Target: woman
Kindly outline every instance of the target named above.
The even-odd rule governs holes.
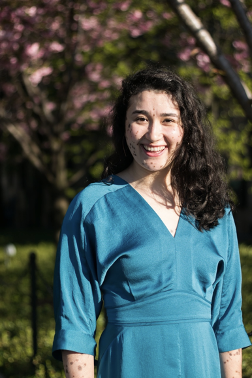
[[[113,138],[116,152],[107,160],[103,181],[90,185],[75,197],[70,206],[62,227],[55,271],[55,304],[56,332],[53,351],[55,357],[63,360],[66,377],[78,377],[93,378],[95,348],[94,333],[103,298],[108,320],[107,326],[100,339],[99,347],[98,378],[173,378],[177,377],[196,378],[241,377],[241,348],[251,345],[242,323],[241,306],[241,275],[236,233],[228,193],[223,176],[221,160],[213,149],[212,137],[204,117],[204,112],[191,86],[175,74],[165,69],[148,68],[126,78],[122,84],[122,89],[113,109]]]

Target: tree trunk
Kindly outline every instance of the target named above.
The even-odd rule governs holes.
[[[193,36],[202,50],[208,55],[212,63],[218,70],[223,71],[223,78],[234,96],[242,108],[246,117],[252,122],[252,113],[250,92],[248,96],[247,88],[241,81],[239,77],[223,54],[220,47],[215,42],[210,34],[201,21],[187,4],[182,0],[166,0],[182,22]]]
[[[58,144],[56,144],[56,148],[53,149],[52,158],[52,170],[55,178],[54,180],[54,184],[52,188],[53,198],[53,209],[52,207],[53,215],[53,220],[55,240],[58,241],[59,237],[60,231],[64,217],[66,213],[69,203],[68,199],[66,198],[65,191],[68,186],[65,153],[64,144],[58,138]]]
[[[60,191],[56,190],[58,189],[52,188],[53,198],[52,217],[54,228],[54,238],[56,242],[58,242],[61,228],[63,220],[69,205],[69,201],[68,200],[62,191]]]

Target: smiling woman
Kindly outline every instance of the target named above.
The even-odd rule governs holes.
[[[131,97],[130,104],[126,114],[126,130],[125,134],[128,147],[134,159],[133,165],[135,170],[143,168],[154,172],[168,167],[173,159],[174,152],[181,142],[183,135],[183,129],[181,124],[180,113],[178,106],[174,104],[171,97],[164,92],[148,91],[144,91]]]
[[[237,378],[242,376],[241,365],[241,348],[251,345],[243,325],[241,310],[241,274],[237,239],[228,192],[224,179],[221,159],[214,150],[210,127],[204,116],[204,111],[191,86],[170,70],[148,68],[126,78],[112,112],[114,153],[106,162],[102,181],[90,185],[74,198],[63,221],[55,268],[54,298],[56,325],[53,353],[56,358],[63,359],[66,378],[94,378],[95,333],[96,323],[103,299],[108,321],[99,343],[98,378],[174,378],[178,377],[195,378]]]

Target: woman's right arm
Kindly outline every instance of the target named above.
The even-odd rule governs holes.
[[[81,378],[85,377],[86,378],[94,378],[94,357],[93,355],[85,354],[81,354],[79,353],[66,350],[62,350],[62,357],[65,374],[66,378]]]
[[[88,197],[85,201],[80,195],[71,204],[65,217],[61,230],[61,234],[56,257],[54,280],[54,307],[56,326],[53,348],[53,356],[60,361],[62,360],[62,351],[69,351],[76,356],[75,352],[78,352],[80,358],[76,357],[75,360],[67,361],[71,357],[65,359],[64,368],[68,365],[68,369],[71,373],[67,375],[67,378],[90,378],[95,378],[92,374],[94,367],[93,356],[95,355],[96,343],[94,336],[96,329],[96,319],[98,318],[102,305],[102,300],[100,286],[97,275],[97,267],[95,261],[96,252],[92,243],[92,235],[90,231],[94,226],[85,221],[86,217],[83,207],[83,202],[88,202]],[[82,354],[92,356],[90,357],[80,356]],[[72,374],[72,369],[79,374]],[[83,374],[83,368],[87,371]],[[76,364],[81,361],[83,364]],[[83,358],[88,360],[83,362]],[[92,360],[92,364],[88,363]]]

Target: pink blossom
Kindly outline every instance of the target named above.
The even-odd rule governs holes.
[[[142,10],[136,10],[132,12],[131,16],[134,21],[140,20],[141,19],[143,15],[141,11]]]
[[[188,47],[177,53],[179,59],[181,59],[183,61],[188,61],[190,59],[191,55],[191,48]]]
[[[154,11],[150,10],[146,12],[146,16],[149,18],[153,18],[152,19],[156,17],[156,15]]]
[[[220,3],[225,6],[227,7],[231,7],[231,5],[229,1],[227,0],[220,0]]]
[[[108,126],[106,130],[108,135],[108,136],[112,137],[112,134],[113,130],[111,125],[109,126]]]
[[[24,25],[20,24],[16,25],[14,25],[14,30],[16,30],[22,32],[24,29]]]
[[[202,69],[204,70],[202,71],[208,72],[210,69],[210,60],[209,56],[202,52],[201,52],[197,54],[196,58],[198,66]]]
[[[38,105],[39,103],[40,105],[41,100],[39,96],[34,96],[33,99],[34,103]]]
[[[190,36],[189,35],[186,39],[186,42],[191,46],[195,46],[195,44],[196,42],[194,37]]]
[[[28,126],[26,122],[21,122],[23,121],[19,122],[19,125],[23,130],[29,134],[30,132],[29,126]]]
[[[17,63],[17,58],[16,57],[12,57],[10,60],[10,63],[14,65]]]
[[[21,109],[18,109],[17,113],[17,117],[19,120],[23,120],[25,116],[24,113],[25,112]]]
[[[131,1],[122,1],[124,2],[117,3],[114,5],[114,9],[115,8],[122,11],[127,11],[131,3]]]
[[[30,7],[32,8],[27,8],[26,11],[27,14],[32,17],[35,16],[37,9],[37,7],[35,6]]]
[[[2,45],[0,45],[2,50],[3,50],[7,49],[8,45],[9,44],[5,41],[0,44]]]
[[[53,70],[51,67],[43,67],[39,69],[32,74],[29,79],[30,79],[31,83],[35,86],[40,83],[43,77],[51,74]]]
[[[30,124],[30,128],[33,130],[37,129],[38,124],[36,120],[35,119],[31,119]]]
[[[154,23],[152,20],[148,20],[150,21],[147,21],[141,25],[141,30],[145,32],[149,31],[152,27],[153,27]]]
[[[140,29],[136,28],[132,28],[130,31],[130,35],[134,38],[135,38],[143,34],[143,33]]]
[[[40,44],[36,42],[36,43],[31,44],[26,47],[26,54],[31,57],[35,57],[38,53],[40,45],[38,45]]]
[[[239,40],[233,42],[233,46],[237,49],[244,50],[248,50],[248,47],[246,43],[242,41],[237,41]]]
[[[63,141],[67,141],[70,137],[70,135],[68,131],[66,131],[61,134],[61,138]]]
[[[96,17],[92,17],[88,18],[82,18],[81,21],[81,25],[82,29],[87,31],[92,29],[96,29],[94,28],[98,27],[98,21]]]
[[[87,73],[88,77],[91,81],[98,82],[100,81],[101,77],[101,72],[103,67],[102,64],[99,63],[95,64],[91,63],[87,65],[85,69]]]
[[[56,104],[53,102],[47,102],[45,106],[47,110],[51,111],[55,109],[56,108]]]
[[[174,16],[170,13],[166,12],[165,11],[162,15],[164,19],[168,20],[172,18]]]
[[[111,84],[109,80],[101,80],[99,83],[99,88],[103,89],[106,88],[110,87]]]
[[[51,23],[50,28],[55,31],[59,29],[62,23],[62,20],[58,18],[57,19],[53,19],[55,20]]]
[[[114,84],[119,88],[121,86],[123,78],[121,77],[115,76],[113,79]]]
[[[63,51],[65,47],[61,44],[56,41],[55,41],[51,43],[49,47],[50,51],[55,52],[59,52]]]
[[[6,95],[9,96],[17,91],[16,90],[16,89],[14,85],[10,83],[3,83],[2,86],[2,88]]]
[[[57,9],[59,12],[64,12],[65,10],[65,6],[61,4],[58,4]]]
[[[87,52],[91,50],[91,46],[89,44],[85,44],[82,46],[82,50],[85,52]]]
[[[78,63],[82,64],[83,62],[83,56],[79,53],[78,52],[75,56],[75,61]]]
[[[28,63],[26,62],[22,64],[21,65],[20,67],[21,71],[25,71],[28,67]]]
[[[234,54],[234,58],[238,61],[240,62],[243,61],[243,60],[248,58],[248,52],[246,51],[241,51],[243,52],[236,53]]]

